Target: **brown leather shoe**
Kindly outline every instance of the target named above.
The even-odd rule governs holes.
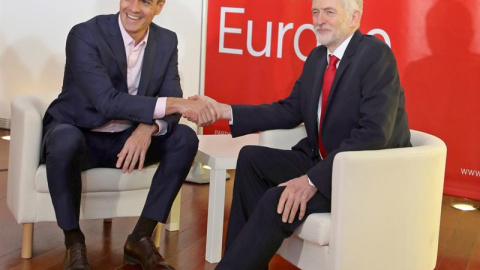
[[[144,237],[139,240],[134,242],[129,240],[131,237],[128,237],[124,247],[124,258],[127,263],[133,265],[140,264],[143,270],[174,270],[174,268],[166,263],[162,256],[159,254],[157,249],[152,241],[149,237]]]
[[[67,270],[90,270],[90,267],[88,263],[86,252],[86,248],[85,244],[81,243],[76,243],[71,246],[71,247],[67,249],[64,261],[64,269]]]

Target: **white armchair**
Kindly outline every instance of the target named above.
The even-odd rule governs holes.
[[[436,137],[422,132],[411,130],[413,147],[370,151],[344,152],[337,154],[334,160],[332,178],[332,206],[331,213],[312,214],[306,220],[294,233],[291,237],[285,240],[278,252],[283,257],[301,269],[336,269],[373,270],[377,269],[422,270],[435,268],[437,256],[442,196],[446,157],[446,147],[443,141]],[[291,130],[275,130],[260,133],[260,144],[275,148],[288,149],[306,135],[303,125]]]
[[[21,96],[16,98],[12,101],[11,110],[12,114],[7,191],[7,204],[18,223],[23,225],[22,242],[22,258],[31,258],[33,247],[33,223],[56,220],[48,188],[45,165],[39,165],[40,151],[42,136],[42,118],[49,104],[57,96],[58,92],[42,93],[44,94]],[[96,168],[82,172],[82,195],[80,219],[108,219],[118,217],[127,217],[138,216],[141,212],[157,165],[152,165],[140,171],[136,170],[130,174],[123,174],[120,169],[104,168]],[[179,230],[180,206],[180,192],[173,204],[167,230]],[[158,248],[160,241],[160,223],[154,234],[154,241]]]

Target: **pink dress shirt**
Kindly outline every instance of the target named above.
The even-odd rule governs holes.
[[[124,43],[125,47],[127,63],[127,81],[128,91],[130,95],[136,95],[138,91],[145,49],[147,44],[149,33],[148,29],[143,39],[139,43],[135,45],[135,41],[125,30],[119,18],[119,25]],[[168,127],[167,121],[159,120],[165,116],[166,106],[166,97],[159,97],[157,101],[153,116],[154,119],[159,128],[159,132],[155,136],[166,134]],[[92,131],[99,132],[109,132],[111,133],[124,131],[125,130],[132,126],[132,122],[128,120],[112,120],[102,126],[92,129]]]

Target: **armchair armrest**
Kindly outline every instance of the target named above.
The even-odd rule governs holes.
[[[301,140],[307,136],[304,124],[302,124],[292,129],[279,129],[263,131],[259,133],[259,145],[268,147],[273,148],[288,150]]]
[[[330,252],[335,269],[371,269],[371,262],[375,261],[379,269],[386,269],[397,261],[411,260],[407,265],[417,266],[410,269],[434,269],[435,259],[428,261],[421,258],[437,258],[428,254],[437,253],[441,205],[446,155],[446,146],[440,139],[424,133],[412,131],[412,142],[419,142],[426,145],[414,145],[414,147],[371,151],[345,152],[337,154],[334,161],[332,177],[332,202]]]
[[[12,119],[11,130],[11,137],[9,153],[9,158],[7,192],[7,203],[17,221],[19,216],[23,216],[22,211],[32,211],[32,208],[27,205],[22,205],[22,202],[29,202],[21,197],[33,198],[30,196],[35,196],[35,190],[34,181],[37,168],[38,168],[40,155],[40,148],[42,137],[42,119],[45,111],[49,104],[58,94],[58,92],[44,93],[45,94],[21,96],[14,99],[11,104]]]

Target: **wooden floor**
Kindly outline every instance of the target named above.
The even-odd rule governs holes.
[[[34,257],[28,260],[20,258],[21,240],[21,226],[16,223],[6,204],[6,184],[8,173],[8,142],[0,140],[0,270],[7,269],[23,270],[56,269],[62,269],[62,263],[64,254],[63,235],[54,222],[35,224],[34,247]],[[210,264],[204,259],[205,249],[208,196],[208,185],[201,185],[187,183],[183,186],[181,209],[181,221],[180,232],[163,232],[160,251],[169,263],[179,270],[214,269],[217,264]],[[480,270],[480,211],[470,212],[464,212],[456,210],[450,207],[450,203],[460,199],[448,196],[444,196],[441,222],[437,270]],[[110,223],[105,223],[101,220],[81,221],[81,226],[86,238],[89,259],[92,269],[141,269],[138,267],[130,266],[123,261],[123,245],[126,237],[131,231],[136,222],[136,218],[119,218]],[[276,255],[271,262],[269,269],[276,270],[298,269]],[[225,211],[225,225],[229,215],[233,179],[227,181],[227,187]],[[0,136],[6,135],[7,131],[0,130]],[[234,171],[229,172],[234,179]]]

